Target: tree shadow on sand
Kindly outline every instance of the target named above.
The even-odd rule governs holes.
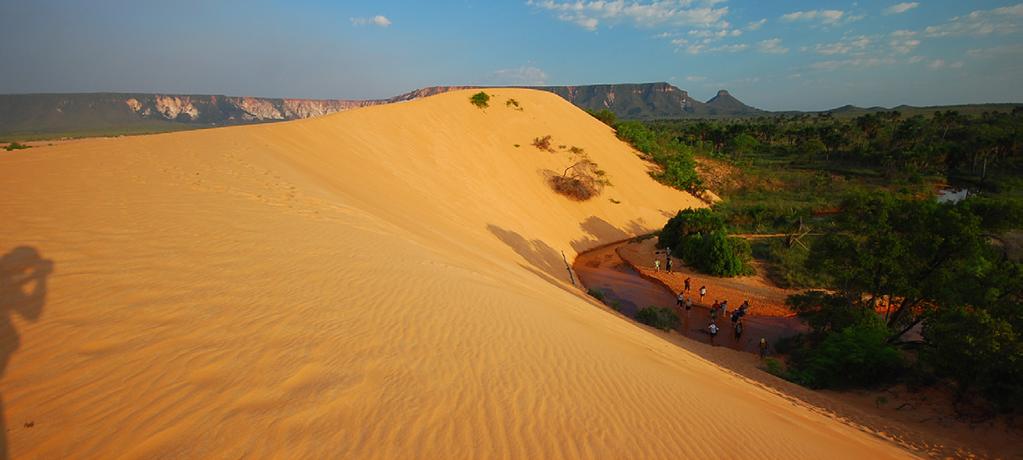
[[[580,223],[580,227],[586,234],[583,238],[575,240],[570,243],[573,249],[580,253],[593,249],[600,246],[617,242],[633,237],[641,235],[648,232],[642,225],[644,221],[642,219],[629,221],[624,228],[620,229],[603,219],[595,216],[591,216]]]
[[[47,287],[47,277],[53,272],[53,262],[42,258],[36,249],[28,246],[20,246],[0,257],[0,379],[4,374],[10,358],[20,345],[20,338],[13,325],[12,318],[16,314],[29,321],[35,321],[41,316],[45,302]],[[3,409],[2,395],[0,395],[0,460],[9,458],[7,439],[6,416]]]
[[[560,251],[541,240],[526,238],[516,232],[489,223],[487,229],[501,241],[512,249],[528,263],[521,266],[554,285],[567,290],[569,284],[582,285],[568,267],[572,262]],[[620,229],[598,217],[592,216],[580,223],[580,227],[586,234],[581,239],[570,242],[571,247],[579,253],[604,245],[620,241],[646,232],[640,221],[633,221],[627,224],[626,229]],[[577,296],[579,291],[573,291]]]
[[[570,283],[572,279],[567,268],[566,261],[561,252],[540,240],[530,240],[513,231],[502,228],[491,223],[486,228],[501,241],[507,245],[528,262],[530,266],[522,265],[553,284]]]

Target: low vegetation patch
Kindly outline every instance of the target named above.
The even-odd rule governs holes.
[[[552,135],[544,135],[546,136],[534,138],[532,145],[540,150],[547,151],[552,153],[556,152],[552,145]]]
[[[470,98],[470,102],[478,108],[483,109],[489,107],[490,96],[481,90],[480,92],[473,94]]]
[[[666,331],[679,328],[680,320],[673,309],[653,306],[649,306],[640,310],[636,313],[635,318],[638,322]]]
[[[12,151],[16,150],[27,149],[31,147],[31,146],[23,144],[21,144],[17,142],[12,142],[3,148],[7,151]]]
[[[517,100],[513,98],[509,98],[506,102],[506,107],[513,108],[518,110],[522,110],[520,104]]]

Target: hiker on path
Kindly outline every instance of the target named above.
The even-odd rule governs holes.
[[[711,343],[713,346],[714,342],[714,338],[715,338],[717,334],[719,329],[717,325],[712,321],[708,327],[708,331],[711,337]]]
[[[728,302],[729,301],[725,300],[720,304],[721,314],[723,318],[727,316],[728,306]]]
[[[685,308],[687,317],[688,319],[691,310],[693,306],[692,298],[688,296],[685,300]]]
[[[720,307],[720,304],[717,299],[715,299],[712,305],[709,313],[712,320],[715,320],[717,316],[718,311]]]
[[[666,262],[665,267],[666,265],[666,271],[670,273],[671,271],[672,266],[672,262],[670,256],[666,257]]]
[[[767,353],[768,344],[767,343],[766,338],[761,338],[760,341],[759,345],[759,349],[760,359],[764,359]]]
[[[743,325],[741,320],[738,321],[734,323],[734,336],[736,340],[740,339],[743,331]]]
[[[680,292],[677,297],[677,306],[679,307],[683,307],[685,300],[684,293]]]
[[[660,260],[658,259],[656,259],[654,263],[655,265],[655,271],[659,272],[660,270]]]
[[[684,290],[685,292],[689,292],[690,291],[691,283],[691,279],[692,278],[688,277],[684,280]]]
[[[706,295],[707,291],[705,284],[704,286],[701,286],[699,290],[700,298],[701,303],[703,303],[705,295]]]

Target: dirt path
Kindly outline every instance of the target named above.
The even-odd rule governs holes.
[[[687,315],[684,309],[677,307],[676,294],[650,273],[641,273],[621,257],[621,253],[640,243],[621,242],[581,254],[577,258],[573,267],[584,287],[601,291],[609,304],[617,303],[621,312],[631,317],[640,309],[649,306],[674,308],[682,320],[682,333],[685,337],[704,343],[711,343],[711,338],[706,329],[710,322],[710,305],[701,305],[696,297],[697,304]],[[804,330],[802,324],[793,317],[770,317],[751,314],[743,319],[744,331],[740,337],[735,337],[729,318],[718,318],[717,323],[722,330],[714,339],[714,344],[748,352],[757,352],[759,338],[766,338],[771,345],[779,338]],[[732,308],[737,308],[742,301],[734,297],[729,303]],[[699,286],[693,285],[694,293]],[[724,290],[713,289],[719,293]]]

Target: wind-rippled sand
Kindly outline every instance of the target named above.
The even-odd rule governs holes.
[[[467,91],[294,122],[122,138],[85,140],[0,154],[1,255],[26,245],[53,264],[37,319],[19,310],[30,285],[3,291],[5,369],[0,381],[8,453],[14,458],[882,458],[910,455],[891,444],[748,382],[591,303],[570,285],[561,252],[570,262],[578,251],[659,227],[678,209],[701,204],[690,196],[655,183],[647,176],[648,167],[604,125],[551,93],[494,88],[488,110],[470,106]],[[544,183],[543,170],[562,170],[570,164],[569,146],[583,147],[614,183],[594,200],[579,204],[552,193]],[[559,153],[541,152],[529,143],[549,133]],[[504,105],[512,96],[523,110]]]

